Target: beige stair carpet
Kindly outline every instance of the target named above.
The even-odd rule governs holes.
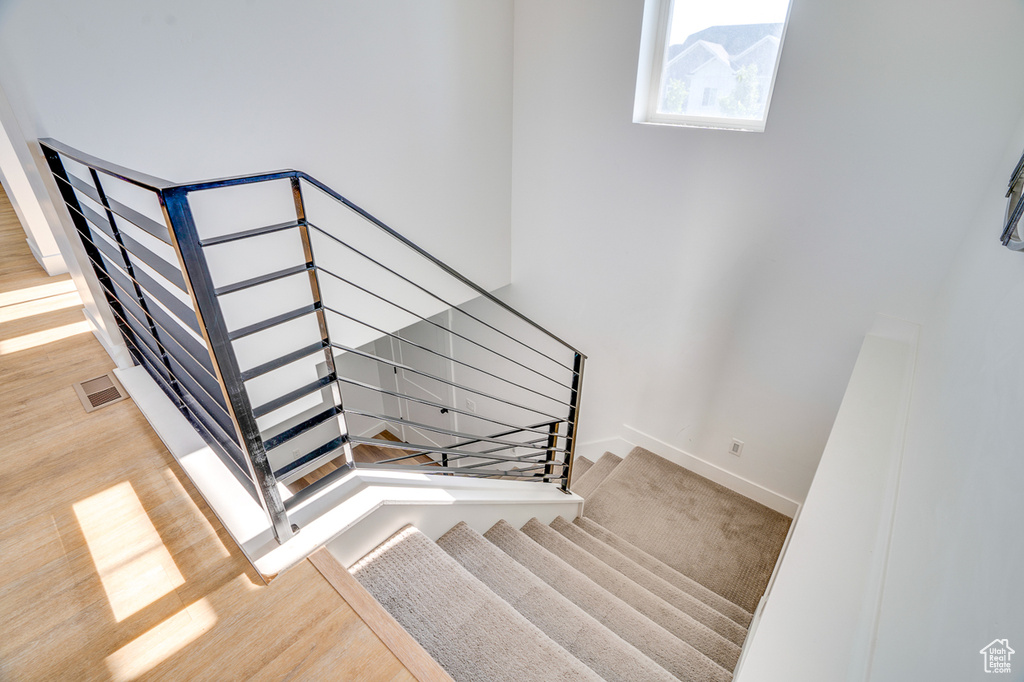
[[[744,628],[749,627],[752,617],[751,613],[672,568],[663,562],[637,548],[590,519],[585,517],[578,517],[572,522],[584,531],[613,548],[669,583],[709,605]]]
[[[738,646],[742,646],[746,636],[746,629],[708,605],[657,576],[619,552],[598,540],[562,517],[558,517],[549,525],[555,530],[582,549],[642,587]]]
[[[499,596],[569,652],[608,682],[635,682],[639,680],[654,682],[674,682],[675,678],[666,670],[596,620],[464,523],[459,523],[436,542],[439,546]]]
[[[607,451],[596,463],[581,476],[574,477],[571,491],[587,499],[623,459]]]
[[[594,462],[582,456],[575,456],[573,463],[573,478],[577,480],[581,476],[587,472],[594,464]]]
[[[516,682],[558,680],[562,681],[599,682],[601,678],[544,634],[415,528],[407,526],[354,565],[350,571],[361,583],[455,680],[479,680]]]
[[[675,635],[727,670],[733,671],[739,658],[740,648],[720,635],[637,584],[622,574],[580,548],[550,527],[532,518],[521,530],[539,544],[591,579],[596,583]]]
[[[601,483],[587,498],[583,514],[639,548],[750,612],[754,611],[765,589],[791,523],[787,517],[641,448],[635,448]],[[583,478],[593,474],[599,463]]]
[[[678,679],[690,682],[728,682],[732,677],[731,673],[715,663],[694,648],[648,618],[536,543],[523,533],[504,521],[499,521],[483,536],[586,612],[666,669]]]

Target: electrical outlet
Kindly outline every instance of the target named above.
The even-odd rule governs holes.
[[[744,442],[734,438],[730,449],[730,454],[737,456],[740,456],[743,450]]]
[[[467,398],[465,401],[465,405],[467,410],[468,411],[475,414],[477,410],[477,406],[475,401]]]

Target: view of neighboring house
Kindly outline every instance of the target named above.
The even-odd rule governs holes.
[[[779,48],[783,23],[712,26],[691,35],[681,44],[670,46],[664,70],[659,112],[703,116],[741,118],[757,118],[762,116]]]

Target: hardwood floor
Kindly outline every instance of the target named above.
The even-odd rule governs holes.
[[[70,384],[107,373],[114,365],[83,322],[81,306],[68,277],[49,278],[31,256],[13,210],[0,191],[0,569],[0,680],[410,680],[415,679],[307,560],[264,587],[130,399],[86,414]]]
[[[372,463],[403,456],[413,451],[380,447],[368,444],[360,444],[352,449],[353,460],[358,463]],[[295,481],[288,486],[293,493],[302,489],[330,473],[344,466],[346,461],[343,455],[329,462],[303,477]],[[421,464],[431,466],[440,466],[427,455],[418,455],[396,462],[400,464]],[[398,443],[404,442],[389,431],[385,430],[373,437]]]
[[[353,459],[357,462],[372,463],[403,456],[414,451],[394,448],[389,448],[366,444],[361,444],[353,449]],[[428,455],[418,455],[401,461],[397,463],[406,464],[414,464],[437,465]],[[397,443],[403,443],[403,441],[388,430],[384,430],[373,437],[378,440],[385,440]]]

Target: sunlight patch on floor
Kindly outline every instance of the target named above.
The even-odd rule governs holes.
[[[230,557],[230,552],[221,540],[216,531],[203,512],[196,504],[192,497],[186,490],[177,476],[170,468],[165,468],[162,473],[165,480],[174,492],[177,498],[186,501],[194,518],[207,531],[205,550],[215,550],[220,557],[226,558]]]
[[[82,300],[78,292],[72,292],[0,307],[0,323],[4,323],[33,316],[54,312],[64,309],[82,305]]]
[[[84,320],[79,322],[0,341],[0,355],[5,355],[51,343],[80,334],[91,332],[92,326],[90,322]]]
[[[126,481],[72,505],[116,621],[120,622],[182,585],[185,581],[143,506],[130,482]]]
[[[42,299],[48,297],[75,292],[76,288],[74,283],[70,278],[45,284],[8,291],[0,292],[0,306],[7,306]]]
[[[216,613],[207,599],[203,598],[168,618],[108,656],[105,660],[114,682],[123,682],[138,679],[194,641],[213,626],[217,620]]]

